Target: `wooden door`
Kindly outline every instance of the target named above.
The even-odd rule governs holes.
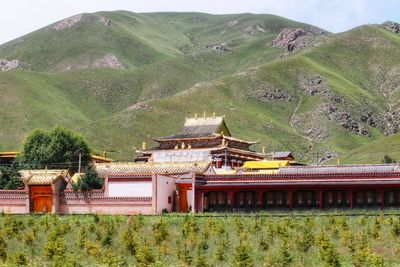
[[[52,210],[52,198],[53,198],[51,186],[49,185],[47,186],[32,186],[30,187],[31,195],[33,206],[33,211],[36,212],[50,213]]]

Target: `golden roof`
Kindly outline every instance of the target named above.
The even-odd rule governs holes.
[[[13,151],[9,151],[5,152],[0,152],[0,158],[14,158],[18,156],[19,154],[19,152]]]
[[[49,185],[53,184],[56,179],[61,178],[65,180],[68,174],[68,170],[63,170],[57,169],[59,170],[23,170],[19,171],[20,174],[22,179],[26,184],[31,185]]]
[[[90,156],[92,160],[96,160],[104,162],[112,162],[113,160],[109,158],[105,157],[103,157],[96,155],[90,155]]]
[[[120,162],[113,163],[102,163],[94,164],[94,168],[99,174],[104,177],[109,174],[168,174],[189,173],[203,174],[209,169],[211,162],[154,162],[142,163]]]
[[[266,161],[262,160],[264,161],[248,161],[244,163],[243,168],[256,169],[277,169],[282,166],[288,166],[290,165],[290,161],[286,160],[278,160]]]

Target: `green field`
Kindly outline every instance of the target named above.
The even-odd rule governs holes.
[[[161,216],[130,216],[78,215],[61,216],[55,215],[12,215],[4,214],[0,216],[0,257],[1,265],[12,266],[20,265],[37,266],[400,266],[400,214],[398,210],[372,211],[360,211],[323,212],[315,211],[288,213],[232,214],[202,214],[198,215],[172,214]]]
[[[383,139],[387,135],[397,132],[399,95],[396,88],[399,82],[398,67],[400,63],[400,36],[389,31],[382,25],[365,25],[344,33],[310,36],[311,46],[283,57],[286,48],[271,47],[271,43],[283,28],[303,28],[318,31],[316,27],[272,15],[239,14],[229,15],[214,15],[198,13],[152,13],[140,14],[123,11],[84,14],[81,20],[69,28],[58,30],[54,29],[56,23],[0,46],[0,58],[19,59],[22,63],[20,69],[0,73],[0,150],[17,150],[28,133],[36,128],[51,128],[58,124],[81,132],[99,152],[106,150],[122,151],[108,156],[118,159],[131,160],[135,150],[144,141],[152,145],[152,138],[177,133],[186,118],[206,111],[210,114],[225,115],[232,134],[243,139],[261,140],[255,149],[267,146],[267,151],[291,150],[299,160],[314,164],[316,152],[322,157],[334,153],[341,155],[377,140],[384,140],[390,148],[392,139]],[[94,66],[95,61],[108,54],[116,56],[125,68],[117,69]],[[285,95],[286,99],[262,98],[272,92]],[[228,51],[219,51],[209,47],[218,44],[226,44]],[[316,77],[323,80],[319,87],[307,82]],[[378,163],[380,158],[366,155],[367,162]],[[330,114],[325,111],[330,104],[337,110]],[[102,18],[111,19],[111,26],[104,25]],[[356,157],[343,162],[359,162]]]

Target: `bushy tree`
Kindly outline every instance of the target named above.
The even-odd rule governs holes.
[[[98,175],[98,173],[94,170],[90,168],[86,172],[83,176],[79,177],[79,178],[76,184],[73,184],[74,189],[85,190],[96,189],[100,189],[102,188],[104,183],[104,179]]]
[[[381,161],[383,163],[391,164],[392,163],[396,163],[397,161],[396,159],[391,157],[388,155],[384,155],[384,156]]]
[[[0,166],[0,189],[4,189],[11,190],[17,189],[22,186],[23,186],[23,183],[18,173],[18,168],[16,164],[12,164],[11,166]]]
[[[82,156],[82,161],[88,161],[90,157],[90,149],[87,143],[83,138],[83,137],[63,127],[57,127],[49,132],[42,130],[34,130],[25,140],[22,147],[20,161],[23,164],[31,168],[43,168],[46,166],[50,168],[71,167],[78,162],[80,153]]]

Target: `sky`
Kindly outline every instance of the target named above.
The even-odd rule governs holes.
[[[4,43],[64,18],[80,13],[102,11],[125,10],[136,12],[160,12],[167,11],[188,12],[202,12],[214,14],[252,13],[261,14],[272,14],[282,16],[294,20],[311,24],[335,33],[342,32],[363,24],[382,23],[389,20],[400,22],[400,0],[2,0],[0,20],[0,44]]]

